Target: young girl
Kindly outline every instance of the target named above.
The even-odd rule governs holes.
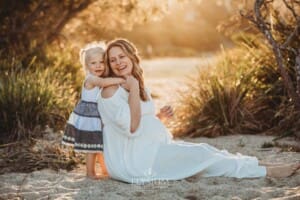
[[[102,171],[106,176],[107,173],[102,153],[103,149],[102,120],[97,109],[97,105],[96,101],[100,88],[106,87],[110,85],[121,84],[125,82],[125,80],[121,78],[102,78],[108,75],[110,69],[104,66],[103,56],[105,51],[100,43],[90,43],[80,51],[80,61],[86,73],[86,77],[83,84],[81,96],[81,100],[80,101],[71,114],[67,123],[64,135],[62,141],[63,144],[73,146],[75,152],[81,152],[86,153],[86,163],[87,177],[94,179],[101,178],[96,175],[95,169],[96,159],[97,156],[102,169]]]

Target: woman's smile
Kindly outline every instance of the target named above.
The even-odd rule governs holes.
[[[120,65],[119,70],[120,71],[125,71],[127,67],[127,65]]]
[[[129,75],[132,73],[133,65],[132,61],[130,59],[120,47],[116,46],[114,47],[112,47],[109,51],[109,61],[111,68],[116,75],[121,76]]]

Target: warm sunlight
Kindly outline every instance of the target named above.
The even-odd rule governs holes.
[[[195,199],[300,199],[300,0],[95,0],[64,0],[56,1],[34,0],[1,0],[0,8],[0,199],[133,199]]]

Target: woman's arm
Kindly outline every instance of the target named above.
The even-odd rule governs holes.
[[[136,131],[139,126],[141,118],[141,109],[139,92],[140,92],[139,88],[139,84],[137,80],[132,76],[128,76],[130,77],[126,77],[126,84],[124,85],[128,90],[129,88],[129,95],[128,102],[130,109],[131,124],[130,125],[130,132],[133,133]]]
[[[139,87],[138,82],[134,77],[130,76],[126,78],[126,83],[122,85],[125,88],[129,91],[128,102],[122,104],[120,100],[120,106],[121,106],[115,114],[115,119],[120,122],[121,122],[121,127],[133,133],[136,131],[140,123],[141,115],[141,109],[139,91]],[[103,98],[109,98],[113,96],[119,87],[115,85],[114,86],[110,86],[103,89],[101,94]],[[131,119],[128,122],[127,124],[127,119]]]
[[[105,78],[94,76],[90,76],[86,79],[85,83],[85,87],[88,89],[90,89],[96,86],[103,88],[109,86],[114,85],[121,84],[125,83],[125,79],[121,78],[113,78],[109,77]]]

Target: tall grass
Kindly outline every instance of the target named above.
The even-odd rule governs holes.
[[[176,136],[207,136],[211,137],[215,136],[239,133],[260,133],[269,130],[277,124],[278,120],[278,111],[282,104],[287,102],[280,75],[275,64],[275,59],[268,47],[257,38],[252,35],[243,34],[235,38],[237,45],[236,49],[224,51],[220,54],[219,62],[214,66],[199,70],[198,76],[189,83],[189,90],[181,93],[180,102],[176,110],[177,117],[174,130]]]
[[[0,143],[3,149],[3,153],[0,157],[2,167],[0,173],[13,172],[28,172],[45,168],[60,169],[58,168],[71,169],[82,160],[75,157],[74,153],[59,147],[61,136],[57,129],[62,129],[71,110],[74,106],[78,98],[82,83],[83,76],[77,55],[79,54],[74,55],[72,49],[62,49],[50,47],[42,52],[38,52],[33,56],[23,59],[20,55],[0,56]],[[48,126],[54,129],[45,128]]]
[[[65,57],[69,54],[61,54],[61,56],[48,56],[48,60],[40,60],[34,56],[30,61],[25,63],[15,57],[0,60],[0,67],[1,71],[0,78],[0,139],[0,143],[18,140],[23,138],[36,137],[41,134],[46,125],[56,128],[62,128],[69,114],[75,103],[78,96],[78,91],[81,85],[81,78],[79,65],[73,65],[74,61],[71,61],[71,57]]]

